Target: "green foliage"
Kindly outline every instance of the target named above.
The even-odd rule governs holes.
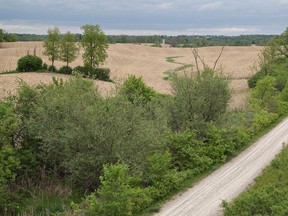
[[[0,49],[1,47],[1,43],[4,42],[15,42],[16,40],[16,35],[14,34],[10,34],[6,32],[2,29],[0,29]]]
[[[106,49],[108,48],[108,41],[106,36],[102,30],[101,30],[99,25],[85,25],[80,28],[84,31],[81,43],[84,50],[83,58],[84,60],[84,65],[88,67],[89,68],[93,69],[97,67],[102,63],[104,62],[107,57],[107,53]]]
[[[54,64],[54,61],[59,59],[60,52],[59,51],[60,45],[60,41],[61,37],[60,36],[60,32],[59,28],[55,27],[52,29],[48,29],[48,35],[44,42],[43,46],[45,50],[43,53],[44,55],[48,56],[49,60],[51,60],[52,64],[52,68],[51,69],[55,69],[53,68]],[[51,70],[53,71],[55,70]]]
[[[110,75],[110,69],[108,68],[96,68],[92,69],[86,66],[78,66],[74,68],[73,71],[80,74],[84,77],[88,78],[101,80],[111,82]]]
[[[122,95],[128,99],[131,103],[136,104],[142,104],[152,100],[156,95],[156,91],[150,87],[145,84],[142,77],[138,77],[134,75],[129,75],[127,79],[119,86],[119,94]]]
[[[197,129],[201,129],[204,123],[217,120],[224,113],[225,113],[228,106],[228,102],[230,98],[230,92],[227,78],[222,75],[218,75],[211,68],[205,68],[201,73],[193,74],[186,74],[182,76],[176,74],[172,77],[171,82],[173,93],[175,97],[174,102],[168,111],[171,117],[170,123],[173,130],[180,131]]]
[[[139,215],[140,212],[152,202],[152,200],[149,196],[149,190],[141,188],[133,185],[133,178],[129,173],[129,169],[127,165],[121,163],[117,163],[113,165],[105,165],[103,171],[103,175],[100,177],[101,185],[96,193],[92,193],[86,197],[84,204],[84,208],[78,205],[73,205],[74,212],[78,214],[106,216],[111,215]]]
[[[15,157],[15,153],[13,149],[9,146],[5,146],[0,149],[0,214],[3,215],[11,203],[9,201],[9,190],[8,185],[12,183],[15,180],[16,176],[16,170],[20,167],[19,160]]]
[[[118,164],[113,166],[104,166],[104,175],[100,177],[101,185],[97,192],[99,196],[101,201],[101,205],[99,209],[100,215],[123,215],[127,216],[132,214],[132,201],[129,195],[131,188],[129,185],[129,175],[128,173],[129,169],[127,165]],[[92,213],[93,215],[93,210]]]
[[[225,210],[225,215],[227,216],[238,215],[242,216],[251,215],[276,215],[283,216],[287,215],[288,209],[288,186],[287,188],[288,180],[288,148],[285,148],[272,162],[270,166],[266,168],[262,175],[256,179],[256,184],[252,188],[247,191],[243,193],[230,204],[226,205]]]
[[[269,41],[267,45],[260,55],[259,63],[260,69],[248,82],[250,88],[255,87],[258,80],[262,79],[265,75],[269,75],[276,78],[276,86],[279,91],[283,90],[288,80],[288,74],[287,76],[288,67],[287,63],[288,55],[288,27],[285,32]]]
[[[55,84],[42,88],[38,96],[32,113],[30,113],[29,128],[30,136],[37,137],[40,150],[37,154],[45,163],[46,167],[59,173],[63,172],[67,172],[72,181],[89,189],[95,189],[99,183],[98,179],[102,169],[103,164],[114,163],[119,160],[131,165],[132,168],[141,170],[145,163],[147,156],[161,148],[164,134],[163,129],[166,125],[160,125],[152,120],[147,118],[143,114],[145,110],[141,107],[136,107],[125,99],[118,97],[103,99],[95,89],[93,83],[84,80],[78,77],[76,77],[67,82]]]
[[[111,81],[110,76],[110,69],[108,68],[95,68],[92,72],[91,76],[94,80],[95,79],[106,81],[110,81],[109,82]]]
[[[271,63],[275,63],[283,60],[287,60],[288,56],[288,28],[286,28],[286,29],[283,33],[278,36],[274,37],[273,39],[269,41],[267,45],[268,45],[263,52],[263,55],[267,62]]]
[[[256,84],[258,81],[259,80],[265,77],[266,75],[266,74],[265,70],[259,70],[259,71],[255,73],[252,77],[248,79],[248,84],[249,88],[253,88],[257,85]]]
[[[15,116],[13,106],[11,103],[5,102],[0,101],[0,149],[1,149],[6,145],[12,144],[13,140],[13,134],[15,133],[19,126],[19,119]]]
[[[58,71],[59,73],[64,74],[72,74],[72,70],[73,71],[71,67],[67,66],[62,66]]]
[[[66,67],[67,66],[68,68],[68,64],[74,61],[77,57],[79,52],[79,48],[77,44],[77,40],[75,36],[70,32],[69,31],[65,34],[64,34],[60,41],[59,52],[59,59],[67,63]]]
[[[27,56],[22,57],[18,60],[17,67],[17,71],[22,72],[38,71],[39,70],[42,68],[42,59],[39,57],[31,55],[27,55]]]
[[[273,77],[269,76],[265,76],[264,78],[258,81],[255,88],[253,89],[252,94],[252,100],[254,101],[251,101],[253,105],[257,105],[271,112],[276,111],[279,105],[278,104],[276,84],[276,79]]]
[[[145,182],[150,186],[150,195],[153,199],[155,201],[159,200],[178,189],[180,185],[184,180],[186,176],[172,168],[172,159],[171,154],[167,151],[163,153],[156,153],[150,156],[148,159],[147,169],[145,170],[144,177]]]
[[[56,66],[51,65],[48,67],[48,71],[53,72],[57,72],[58,71],[56,67]]]
[[[180,170],[185,170],[190,169],[196,174],[200,173],[207,169],[212,163],[212,159],[207,156],[208,150],[209,150],[208,146],[201,141],[197,139],[195,132],[185,131],[183,133],[179,133],[171,135],[168,146],[172,154],[173,161],[173,165]]]
[[[43,63],[42,68],[44,70],[48,70],[48,65],[45,63]]]

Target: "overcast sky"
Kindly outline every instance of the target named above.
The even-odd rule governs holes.
[[[75,33],[81,33],[80,26],[87,24],[99,24],[106,34],[150,35],[226,35],[255,34],[278,34],[284,32],[288,24],[288,0],[176,0],[93,0],[0,0],[0,28],[10,33],[25,33],[46,34],[49,27],[58,26],[63,33],[69,30]]]

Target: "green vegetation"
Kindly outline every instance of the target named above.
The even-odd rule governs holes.
[[[81,27],[84,31],[81,43],[84,49],[83,60],[84,58],[84,66],[78,66],[73,69],[68,65],[77,58],[80,49],[78,45],[77,39],[69,30],[65,35],[61,35],[59,28],[55,27],[52,29],[48,29],[48,35],[45,40],[43,45],[44,47],[44,55],[48,56],[52,63],[49,67],[45,62],[42,66],[42,59],[36,56],[28,55],[23,57],[18,60],[18,68],[14,71],[1,72],[4,74],[8,74],[12,73],[34,71],[32,72],[43,71],[57,72],[63,74],[73,74],[73,71],[81,75],[86,78],[96,79],[111,82],[110,75],[110,68],[103,68],[99,67],[107,57],[107,52],[108,44],[106,35],[104,34],[99,25],[86,25]],[[58,71],[54,64],[55,60],[60,60],[66,63],[66,65],[61,67]]]
[[[270,41],[262,53],[260,60],[259,71],[247,82],[252,89],[252,93],[250,101],[252,107],[255,111],[258,110],[258,114],[254,114],[256,118],[252,126],[253,131],[260,131],[259,124],[266,126],[269,124],[269,119],[277,118],[277,115],[287,115],[288,105],[287,88],[288,90],[288,77],[287,68],[288,52],[287,48],[288,42],[287,38],[288,28],[284,33]],[[287,210],[288,198],[287,176],[288,152],[288,148],[285,148],[264,172],[261,176],[256,179],[256,184],[246,192],[243,193],[231,203],[224,202],[225,212],[226,216],[235,215],[287,215],[288,209]]]
[[[133,44],[148,43],[153,44],[152,47],[160,47],[163,39],[165,39],[166,44],[168,44],[174,47],[192,47],[215,46],[251,46],[249,45],[265,46],[268,41],[277,35],[246,35],[234,36],[212,35],[197,35],[187,36],[183,35],[177,36],[161,36],[157,35],[149,36],[142,36],[120,35],[108,35],[107,37],[109,44],[120,43],[135,43]],[[4,41],[43,41],[47,39],[47,35],[25,34],[10,34],[6,33],[2,30],[4,33]],[[74,34],[78,41],[81,41],[83,35],[79,34]],[[0,31],[0,40],[1,38],[1,29]]]
[[[252,109],[247,112],[238,112],[228,115],[227,107],[230,95],[227,78],[215,73],[211,68],[206,68],[200,74],[183,76],[175,75],[172,80],[173,96],[161,95],[146,85],[141,78],[131,76],[119,86],[119,94],[103,98],[91,82],[76,76],[65,82],[55,78],[53,84],[34,87],[22,84],[16,97],[8,98],[9,103],[3,102],[4,110],[1,114],[3,130],[0,137],[7,143],[0,148],[2,153],[11,159],[5,167],[9,174],[2,177],[3,206],[1,214],[8,214],[5,209],[9,209],[9,214],[42,214],[47,211],[51,213],[95,215],[110,215],[125,211],[129,215],[139,215],[146,209],[163,200],[179,190],[188,179],[194,179],[229,159],[240,149],[244,147],[255,133],[270,124],[277,118],[278,114],[265,109],[260,113]],[[6,132],[5,128],[12,128]],[[83,200],[78,199],[82,196]]]
[[[15,42],[16,40],[16,36],[15,34],[11,34],[7,33],[2,29],[0,29],[0,49],[2,44],[2,42]]]
[[[69,65],[69,63],[73,62],[77,57],[79,52],[79,48],[77,44],[77,40],[75,36],[70,32],[68,31],[67,33],[62,36],[60,43],[60,48],[59,53],[60,51],[60,57],[59,59],[67,63],[67,68]]]
[[[249,107],[245,110],[228,110],[230,95],[228,79],[218,71],[205,67],[206,68],[182,75],[176,74],[171,75],[172,96],[158,93],[144,83],[143,79],[132,75],[120,85],[116,94],[104,97],[100,95],[93,82],[76,75],[67,81],[54,78],[53,83],[48,85],[42,84],[32,88],[23,82],[16,95],[0,101],[0,140],[4,142],[0,147],[0,194],[1,199],[0,214],[5,215],[27,214],[32,215],[54,214],[69,215],[141,215],[145,209],[156,209],[155,204],[161,202],[181,189],[185,183],[191,179],[196,179],[224,163],[249,144],[252,138],[268,127],[281,116],[287,114],[288,87],[286,83],[282,90],[277,89],[276,77],[269,76],[257,82],[249,100]],[[76,69],[90,76],[97,76],[97,58]],[[282,192],[276,196],[282,196]]]
[[[18,62],[16,71],[22,72],[26,72],[37,71],[41,69],[42,69],[42,59],[36,56],[31,55],[27,55],[19,59]]]
[[[54,61],[59,59],[60,39],[60,32],[59,28],[55,27],[52,29],[48,29],[48,36],[44,42],[43,47],[44,45],[45,52],[44,50],[44,55],[47,55],[49,59],[52,63],[52,70],[54,66]]]
[[[172,63],[178,64],[181,65],[181,66],[171,70],[166,71],[163,73],[167,75],[167,76],[162,78],[165,80],[170,80],[172,78],[173,74],[174,74],[180,71],[183,71],[188,68],[193,67],[193,65],[191,64],[186,64],[178,62],[175,62],[174,58],[179,58],[183,56],[170,56],[172,57],[167,57],[166,60],[167,62]]]
[[[287,147],[272,161],[271,165],[264,170],[263,174],[256,179],[256,183],[247,191],[243,193],[230,204],[226,203],[225,208],[225,215],[227,216],[240,215],[238,216],[255,215],[272,215],[283,216],[287,215],[288,209],[288,155],[288,149]]]
[[[107,53],[106,50],[108,47],[108,40],[106,36],[102,30],[101,30],[99,25],[85,25],[80,28],[84,31],[81,43],[84,50],[83,58],[84,60],[84,65],[88,68],[95,69],[93,68],[99,67],[100,64],[104,62],[107,57]]]

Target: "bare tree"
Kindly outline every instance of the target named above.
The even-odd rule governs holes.
[[[206,68],[207,66],[205,63],[204,57],[203,59],[199,54],[199,52],[198,48],[193,47],[191,50],[195,61],[197,72],[200,73],[200,70],[198,60],[200,60],[203,66],[203,68]],[[224,50],[225,46],[222,46],[222,48],[217,58],[214,63],[214,65],[212,69],[213,69],[213,71],[216,69],[218,62],[222,55]]]

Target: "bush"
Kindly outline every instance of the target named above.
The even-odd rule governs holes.
[[[72,68],[68,66],[64,66],[60,68],[58,72],[62,74],[72,74]]]
[[[57,68],[54,66],[50,65],[48,68],[48,71],[53,72],[57,72]]]
[[[44,70],[48,70],[48,65],[45,63],[43,63],[42,68]]]
[[[28,55],[23,57],[18,60],[17,68],[16,70],[20,72],[37,71],[41,69],[42,67],[42,59],[36,56],[30,55]]]
[[[110,78],[110,69],[108,68],[96,68],[91,72],[95,74],[91,76],[93,77],[92,78],[101,80],[106,81],[111,81]]]
[[[72,70],[79,73],[83,76],[88,78],[97,79],[105,81],[111,81],[110,78],[110,69],[108,68],[96,68],[92,69],[87,66],[78,66],[76,67]]]
[[[200,173],[205,170],[209,168],[209,166],[213,163],[212,159],[207,156],[208,148],[203,142],[196,139],[196,132],[186,131],[182,133],[174,134],[170,137],[168,146],[172,154],[172,159],[173,165],[177,167],[180,170],[184,170],[191,169],[196,174]]]
[[[218,74],[213,70],[207,67],[198,73],[188,73],[183,76],[175,74],[173,74],[171,81],[172,89],[174,96],[174,102],[170,106],[168,112],[170,115],[170,125],[172,129],[178,131],[193,130],[195,129],[201,131],[206,130],[205,123],[218,120],[227,110],[230,94],[227,77]]]
[[[137,77],[134,75],[129,75],[127,79],[119,86],[119,93],[128,99],[131,103],[135,104],[140,103],[142,104],[152,100],[156,95],[156,91],[150,87],[146,85],[143,81],[142,77]]]
[[[249,88],[254,88],[256,85],[258,81],[259,80],[265,77],[266,75],[265,70],[261,70],[259,71],[255,74],[248,80],[248,84]]]

